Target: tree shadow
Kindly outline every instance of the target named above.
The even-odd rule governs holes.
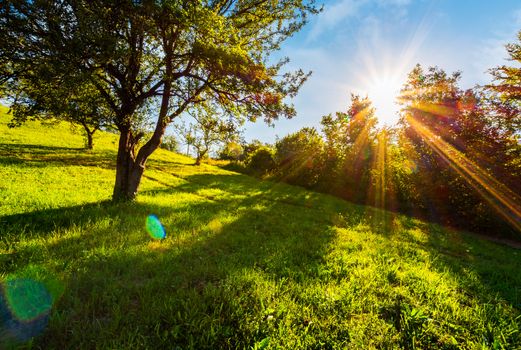
[[[521,311],[521,274],[518,273],[521,250],[486,240],[476,238],[474,234],[440,229],[431,225],[426,246],[430,253],[434,258],[434,267],[440,271],[448,271],[458,279],[461,285],[467,289],[469,294],[479,297],[482,303],[505,303]]]
[[[243,346],[254,344],[266,329],[255,332],[241,328],[242,313],[257,315],[259,310],[248,310],[248,307],[261,308],[258,297],[252,295],[251,282],[248,273],[258,274],[268,281],[277,282],[291,280],[298,282],[315,278],[333,234],[327,223],[318,222],[305,211],[289,210],[288,205],[256,194],[238,200],[232,197],[194,203],[188,207],[173,208],[168,205],[137,203],[130,205],[103,203],[16,215],[4,218],[3,227],[24,224],[30,219],[33,225],[27,228],[36,236],[76,226],[83,227],[80,234],[20,250],[17,260],[31,258],[31,264],[39,263],[31,254],[34,250],[45,249],[56,266],[63,266],[73,271],[66,282],[68,289],[57,305],[48,329],[44,335],[36,340],[35,345],[43,347],[63,346],[88,347],[96,339],[103,341],[95,346],[125,346],[121,342],[124,337],[112,344],[113,334],[132,334],[139,330],[143,335],[142,345],[151,347],[212,348]],[[147,214],[160,212],[169,236],[164,242],[152,242],[142,228]],[[194,181],[177,189],[166,189],[163,194],[188,191],[210,179],[198,175]],[[142,231],[142,235],[131,234],[124,239],[114,239],[114,228],[122,232]],[[72,337],[68,331],[76,323],[81,321],[83,332]],[[219,327],[212,339],[208,338],[208,327]],[[108,218],[112,221],[108,226],[96,224]],[[13,261],[17,269],[21,268],[21,261]],[[241,298],[247,305],[236,304]],[[234,213],[228,217],[222,213]],[[183,240],[189,232],[189,240]],[[216,184],[221,180],[211,179]]]
[[[143,200],[130,204],[106,202],[6,216],[1,219],[0,229],[13,233],[22,227],[26,235],[42,237],[73,228],[77,233],[37,242],[19,249],[7,265],[5,273],[21,269],[28,264],[50,264],[67,286],[65,293],[56,305],[47,331],[33,342],[36,347],[101,348],[147,347],[154,348],[248,348],[272,334],[278,322],[269,319],[283,320],[287,311],[275,300],[281,298],[298,306],[303,312],[285,320],[299,335],[308,332],[309,321],[305,316],[307,301],[301,295],[309,285],[323,282],[322,270],[336,235],[334,227],[349,228],[366,224],[375,232],[387,235],[412,235],[405,240],[413,243],[398,249],[425,250],[434,258],[433,266],[440,271],[450,271],[470,293],[476,293],[482,303],[491,302],[486,296],[497,295],[514,307],[518,303],[520,282],[510,270],[513,258],[497,257],[504,249],[494,250],[484,243],[476,243],[466,236],[449,236],[436,226],[375,209],[353,205],[342,200],[283,184],[263,182],[237,174],[195,174],[182,177],[183,183],[140,193]],[[157,214],[168,232],[165,241],[152,241],[143,227],[148,214]],[[198,195],[186,203],[171,205],[169,200],[186,193]],[[427,241],[418,241],[411,232],[417,228],[428,233]],[[480,277],[479,284],[466,275],[471,269]],[[503,265],[489,264],[493,259]],[[465,245],[472,247],[468,251],[462,250]]]
[[[24,144],[6,144],[0,144],[0,164],[8,165],[13,164],[22,165],[26,167],[41,167],[58,166],[62,167],[71,166],[90,166],[114,169],[116,162],[116,152],[109,150],[96,150],[90,151],[83,148],[78,148],[47,146]]]

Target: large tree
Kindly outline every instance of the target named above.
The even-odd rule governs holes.
[[[135,1],[67,0],[61,1],[7,0],[0,8],[0,30],[3,34],[0,40],[0,82],[19,80],[43,82],[56,89],[71,76],[80,76],[95,87],[114,115],[114,123],[120,134],[113,199],[135,199],[147,159],[160,144],[167,125],[196,104],[212,100],[231,116],[243,115],[252,120],[262,116],[268,123],[280,116],[291,117],[295,115],[295,109],[286,103],[286,98],[294,96],[308,75],[303,72],[281,73],[286,58],[270,66],[270,55],[280,48],[280,44],[304,25],[309,14],[317,12],[313,0],[191,0]],[[157,106],[154,130],[151,137],[138,149],[138,143],[143,134],[137,131],[136,113],[147,104]]]
[[[414,183],[412,190],[420,195],[412,195],[408,200],[416,200],[415,207],[428,212],[433,219],[474,229],[490,229],[498,225],[497,216],[501,217],[516,229],[520,229],[519,186],[519,176],[515,170],[515,159],[519,157],[519,152],[513,152],[515,145],[510,133],[504,131],[488,112],[486,105],[474,90],[463,91],[459,86],[460,73],[448,74],[440,68],[432,67],[425,69],[418,65],[410,73],[401,95],[401,99],[403,106],[401,123],[403,127],[403,135],[399,139],[402,147],[416,164],[418,171],[413,173],[409,180]]]

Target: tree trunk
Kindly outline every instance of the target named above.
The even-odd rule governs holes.
[[[88,150],[92,150],[93,148],[93,132],[88,132],[87,130],[86,134],[87,138],[87,142],[86,147]]]
[[[135,140],[130,129],[121,131],[118,148],[116,171],[116,180],[113,193],[113,201],[130,201],[135,199],[144,170],[145,166],[146,158],[140,163],[135,161],[134,153],[137,140]]]
[[[159,146],[168,124],[167,117],[171,87],[171,81],[167,80],[164,84],[164,90],[157,124],[152,137],[141,147],[136,156],[135,148],[142,135],[133,135],[130,125],[124,125],[119,127],[120,135],[117,158],[116,173],[116,180],[113,193],[113,201],[133,201],[136,197],[147,159]],[[128,108],[128,111],[133,111],[136,109]],[[119,120],[126,120],[123,117]],[[132,114],[130,112],[126,115]]]
[[[131,201],[135,199],[137,194],[142,176],[145,169],[146,162],[148,158],[159,146],[167,124],[165,123],[158,123],[155,132],[149,141],[141,147],[136,157],[135,154],[135,148],[140,137],[135,137],[130,129],[120,129],[120,135],[117,158],[116,171],[116,180],[113,193],[113,201]]]
[[[203,159],[207,152],[206,150],[204,151],[199,151],[197,152],[197,156],[195,162],[194,166],[195,165],[197,165],[197,166],[201,164],[201,160]]]
[[[132,137],[130,128],[124,130],[120,130],[116,168],[116,179],[113,194],[113,201],[127,200],[131,200],[135,198],[135,196],[130,195],[129,186],[130,181],[129,180],[134,160],[132,156],[133,147],[132,142]]]
[[[93,149],[93,135],[97,129],[95,126],[91,131],[90,129],[86,122],[83,122],[82,120],[81,124],[84,128],[85,133],[86,137],[86,145],[85,143],[86,149],[91,150]]]

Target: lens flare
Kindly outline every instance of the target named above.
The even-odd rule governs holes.
[[[153,215],[149,215],[146,220],[146,229],[148,233],[152,238],[161,240],[165,238],[166,237],[166,233],[164,228],[157,216]]]
[[[42,283],[29,279],[15,279],[6,281],[0,285],[0,316],[1,320],[0,329],[0,337],[8,344],[15,344],[19,342],[24,342],[42,333],[47,324],[52,304],[52,299],[51,295],[47,289]]]

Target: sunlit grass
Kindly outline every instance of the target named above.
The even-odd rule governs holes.
[[[30,348],[100,348],[239,349],[265,348],[306,349],[346,348],[363,349],[378,348],[512,349],[521,348],[521,275],[519,271],[520,252],[458,232],[450,231],[411,218],[348,203],[339,199],[286,185],[264,182],[206,165],[195,167],[191,159],[160,150],[150,159],[137,202],[129,204],[113,204],[109,201],[114,180],[115,134],[98,134],[94,151],[84,152],[82,136],[73,134],[64,123],[50,128],[32,122],[20,129],[7,129],[5,115],[0,120],[0,274],[2,280],[30,279],[44,284],[52,298],[52,311],[44,332],[23,346]],[[151,239],[146,229],[146,217],[156,214],[167,232],[164,240]]]

